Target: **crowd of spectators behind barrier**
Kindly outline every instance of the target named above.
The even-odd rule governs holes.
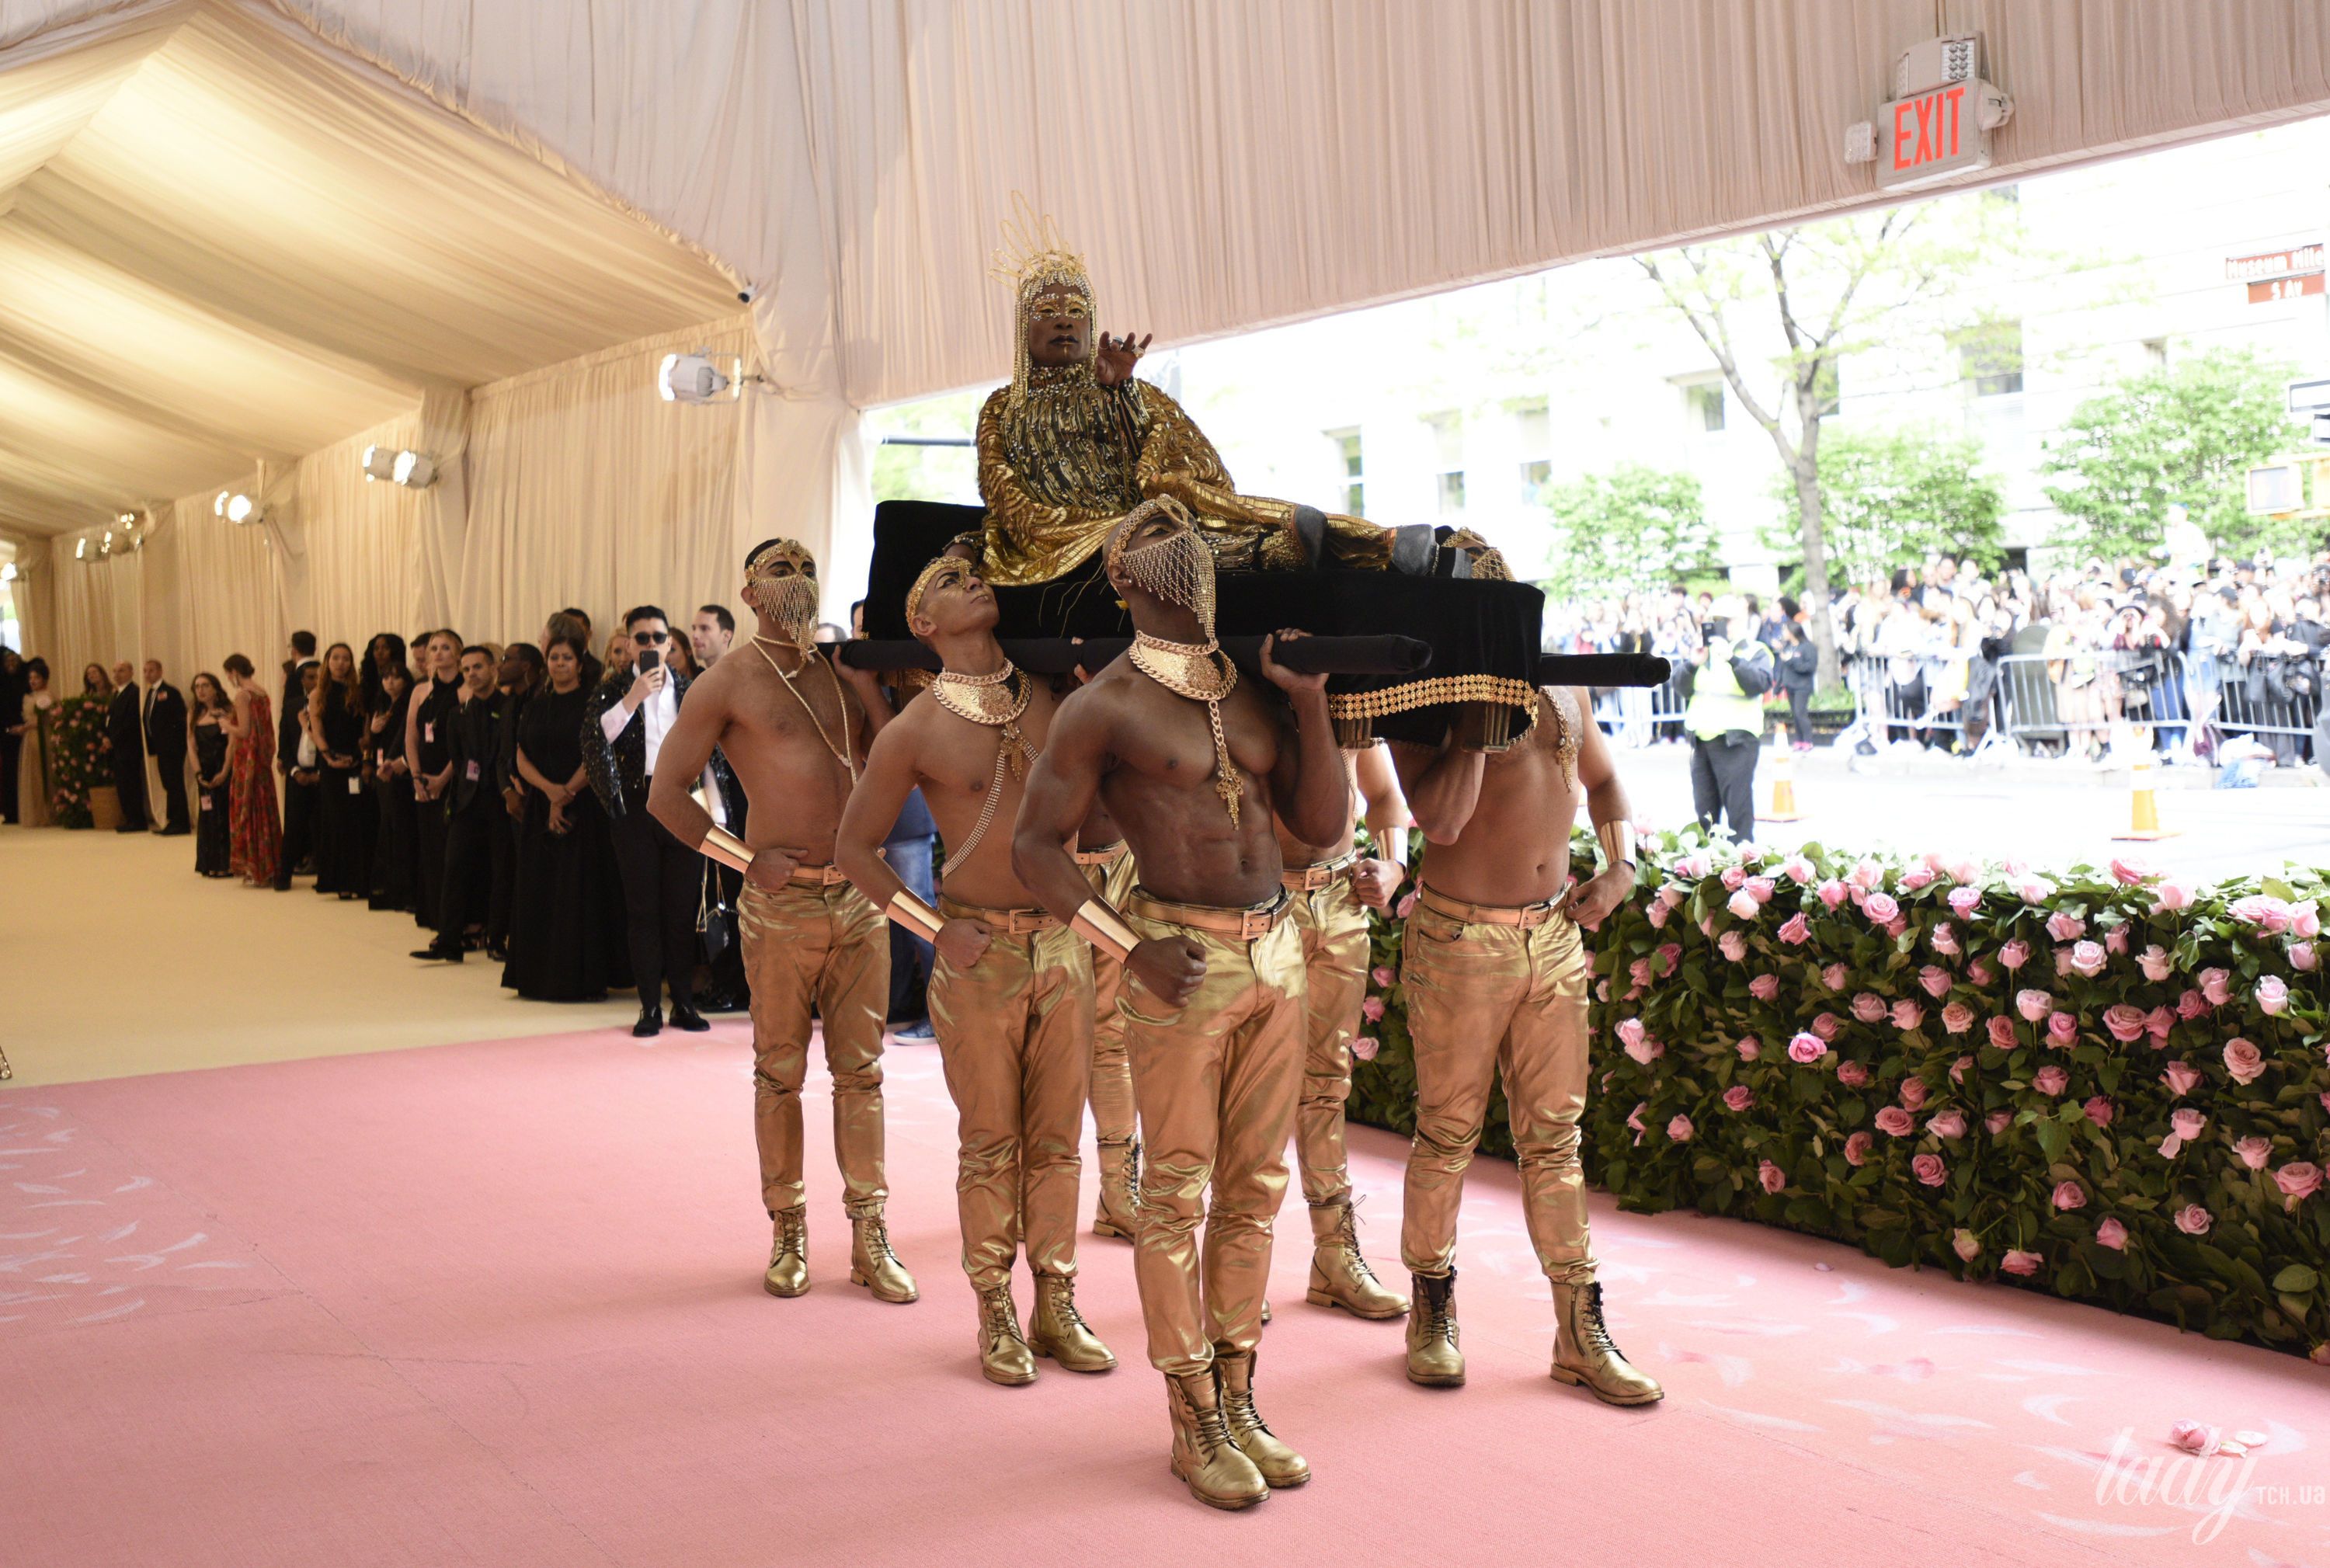
[[[607,759],[642,704],[623,702],[649,648],[669,672],[653,685],[677,694],[736,644],[734,613],[709,604],[675,623],[652,605],[636,608],[603,640],[580,609],[554,612],[535,636],[472,642],[450,628],[373,635],[361,647],[296,631],[273,670],[237,652],[177,686],[159,661],[85,667],[78,690],[108,704],[106,757],[122,831],[190,835],[200,875],[285,892],[306,880],[315,893],[409,916],[429,937],[419,956],[456,960],[478,952],[501,964],[503,985],[536,1000],[595,1000],[658,969],[653,998],[640,983],[643,1023],[668,985],[674,1022],[748,1001],[735,942],[698,940],[706,922],[732,921],[735,890],[706,861],[683,892],[628,889],[624,845],[651,823],[641,800],[623,805],[605,777]],[[0,652],[0,818],[27,827],[54,827],[60,800],[55,744],[65,689],[43,659]],[[891,1014],[913,1038],[923,1034],[927,954],[898,954]],[[927,865],[933,826],[919,809],[902,818],[893,860]],[[734,826],[749,808],[719,759],[713,770]],[[596,772],[587,762],[594,731],[604,733]],[[818,640],[840,641],[842,628],[827,624]]]
[[[2041,577],[1943,556],[1834,591],[1826,615],[1865,739],[1972,755],[1990,735],[2027,751],[2095,761],[2136,750],[2173,760],[2288,766],[2330,760],[2320,732],[2325,647],[2330,647],[2330,552],[2306,562],[2217,558],[2184,564],[2094,560]],[[1716,593],[1672,589],[1548,604],[1548,649],[1561,652],[1643,652],[1686,664],[1720,608]],[[1808,607],[1787,596],[1744,597],[1744,608],[1780,666],[1771,704],[1785,711],[1792,741],[1810,745],[1816,669]],[[1681,740],[1681,700],[1673,684],[1664,689],[1597,692],[1597,716],[1613,737],[1634,747]]]

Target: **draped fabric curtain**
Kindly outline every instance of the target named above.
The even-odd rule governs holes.
[[[44,656],[50,664],[54,689],[68,695],[81,691],[81,669],[92,661],[109,667],[121,658],[140,659],[137,616],[140,573],[136,555],[99,556],[93,547],[86,559],[75,560],[64,552],[53,569],[50,604],[55,620],[47,646],[27,645],[26,653]]]
[[[178,500],[170,509],[175,556],[175,581],[155,588],[174,597],[180,630],[175,654],[162,654],[181,690],[196,668],[216,672],[230,653],[244,653],[265,680],[282,659],[290,630],[279,577],[278,548],[265,526],[233,524],[213,513],[214,491]]]
[[[700,602],[736,603],[745,540],[735,496],[739,433],[751,400],[775,394],[748,384],[737,401],[695,406],[661,401],[654,387],[655,371],[665,354],[699,349],[750,361],[754,349],[749,326],[740,316],[645,341],[477,390],[470,403],[468,524],[456,623],[467,637],[503,640],[536,636],[548,612],[571,604],[585,609],[603,634],[623,610],[641,601],[659,604],[677,620]]]
[[[299,463],[296,483],[297,514],[305,545],[307,597],[298,617],[326,643],[345,639],[359,651],[375,632],[392,631],[409,639],[416,629],[442,621],[426,593],[425,534],[433,506],[430,492],[365,478],[361,462],[366,447],[376,444],[390,452],[421,448],[418,411],[311,454]]]

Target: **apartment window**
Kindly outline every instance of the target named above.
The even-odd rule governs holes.
[[[1959,356],[1962,380],[1970,383],[1975,396],[1983,397],[2021,392],[2023,383],[2023,356],[2022,326],[2019,321],[1989,323],[1952,334],[1950,339]]]
[[[1465,502],[1465,480],[1463,469],[1463,422],[1462,413],[1449,412],[1432,416],[1426,421],[1432,428],[1435,444],[1436,485],[1439,515],[1451,515],[1463,512]]]
[[[1328,439],[1335,447],[1342,475],[1343,511],[1350,516],[1365,516],[1363,450],[1360,431],[1352,430],[1328,432]]]
[[[1721,432],[1726,427],[1726,389],[1720,382],[1687,384],[1684,392],[1691,428],[1707,432]]]
[[[1520,455],[1520,487],[1521,503],[1527,506],[1541,504],[1552,472],[1549,456],[1552,444],[1549,405],[1542,401],[1517,405],[1513,411],[1516,431],[1516,449]]]

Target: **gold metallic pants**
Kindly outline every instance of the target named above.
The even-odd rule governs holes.
[[[1296,1121],[1296,1141],[1302,1192],[1313,1207],[1342,1202],[1350,1193],[1344,1136],[1345,1109],[1351,1085],[1350,1043],[1356,1037],[1367,984],[1370,949],[1367,915],[1347,872],[1312,891],[1290,890],[1307,978],[1302,1087]]]
[[[1038,1275],[1075,1274],[1082,1130],[1092,1052],[1092,977],[1084,939],[1047,918],[1047,929],[1014,936],[1003,929],[1010,912],[987,911],[941,900],[947,919],[986,919],[995,933],[977,965],[964,971],[938,954],[929,987],[930,1011],[950,1091],[958,1110],[958,1203],[965,1270],[975,1289],[986,1289],[1009,1282],[1023,1226],[1029,1267]],[[1041,912],[1016,912],[1029,924]]]
[[[1562,913],[1546,914],[1533,928],[1486,921],[1476,917],[1502,912],[1446,900],[1425,891],[1407,922],[1402,975],[1417,1081],[1417,1125],[1406,1172],[1402,1254],[1410,1271],[1442,1275],[1453,1265],[1463,1179],[1482,1129],[1493,1074],[1501,1073],[1520,1173],[1527,1225],[1543,1270],[1558,1284],[1584,1284],[1594,1279],[1578,1128],[1587,1082],[1587,965],[1577,928]]]
[[[881,1058],[889,983],[886,923],[868,900],[847,881],[821,888],[795,883],[772,893],[747,881],[739,898],[739,923],[751,996],[755,1052],[755,1129],[765,1205],[772,1215],[804,1203],[801,1103],[813,1002],[822,1021],[825,1056],[833,1084],[834,1141],[844,1184],[845,1206],[853,1218],[880,1214],[886,1197]]]
[[[1134,976],[1127,975],[1121,1002],[1146,1157],[1134,1261],[1152,1365],[1171,1375],[1208,1368],[1215,1350],[1250,1352],[1258,1343],[1275,1216],[1288,1185],[1285,1157],[1299,1089],[1304,976],[1299,934],[1283,902],[1251,939],[1204,929],[1198,920],[1236,919],[1241,912],[1193,909],[1153,901],[1136,892],[1124,906],[1129,923],[1143,939],[1186,935],[1203,948],[1208,973],[1189,1002],[1178,1011],[1168,1008]]]
[[[1124,1022],[1116,1006],[1122,993],[1122,966],[1116,959],[1090,949],[1094,993],[1093,1054],[1089,1094],[1097,1144],[1131,1145],[1136,1135],[1136,1115]],[[1085,874],[1096,894],[1122,912],[1133,885],[1137,870],[1129,849],[1112,863],[1084,866]]]

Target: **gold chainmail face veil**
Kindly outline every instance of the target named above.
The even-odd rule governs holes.
[[[1214,554],[1198,534],[1186,507],[1175,498],[1160,496],[1144,502],[1132,510],[1114,531],[1106,549],[1105,564],[1112,571],[1121,569],[1132,583],[1154,597],[1195,611],[1208,646],[1216,641],[1216,591]],[[1128,543],[1150,519],[1160,515],[1173,518],[1180,526],[1174,532],[1136,547]]]
[[[786,641],[807,653],[812,648],[820,601],[814,556],[797,540],[779,539],[758,547],[746,560],[743,597],[754,612],[779,627]]]

